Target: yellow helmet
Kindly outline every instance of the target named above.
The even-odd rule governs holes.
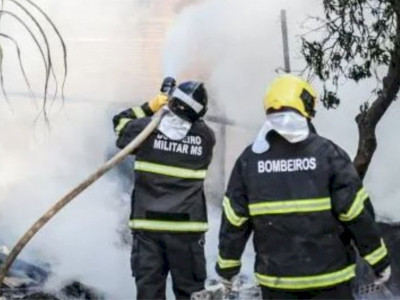
[[[265,110],[267,111],[271,109],[276,110],[287,108],[295,110],[307,118],[311,118],[315,115],[316,93],[313,87],[309,83],[302,79],[293,75],[286,74],[279,77],[271,84],[266,93],[263,101]]]

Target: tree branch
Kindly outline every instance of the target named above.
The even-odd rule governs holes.
[[[378,123],[389,107],[393,103],[400,88],[400,17],[400,13],[399,4],[397,4],[396,14],[397,18],[397,25],[394,46],[394,48],[389,65],[388,71],[383,80],[383,87],[378,97],[369,108],[361,109],[360,114],[355,118],[358,126],[359,136],[358,150],[354,160],[354,164],[362,180],[365,176],[374,153],[377,147],[376,133],[375,130]]]

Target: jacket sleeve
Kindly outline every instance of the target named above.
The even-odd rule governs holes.
[[[335,145],[330,160],[330,164],[332,171],[330,181],[330,189],[333,211],[339,221],[350,233],[356,245],[361,256],[369,263],[377,274],[389,265],[389,260],[387,248],[381,235],[378,226],[375,221],[373,208],[368,195],[364,188],[355,168],[349,157],[343,150]]]
[[[244,181],[243,182],[242,165],[239,158],[234,166],[223,202],[223,210],[219,238],[219,254],[216,266],[216,270],[219,275],[224,278],[229,279],[239,273],[241,265],[240,259],[248,239],[252,230],[249,218],[248,203]]]
[[[139,119],[153,115],[153,112],[149,109],[148,103],[144,103],[143,105],[139,106],[135,106],[121,112],[113,117],[114,130],[117,135],[117,139],[116,144],[118,148],[122,149],[126,146],[140,133],[143,128],[142,123]]]
[[[113,124],[114,130],[118,137],[119,136],[123,133],[123,132],[127,124],[132,120],[145,117],[151,116],[154,114],[153,113],[149,107],[148,103],[147,102],[140,106],[134,106],[121,112],[113,117]]]

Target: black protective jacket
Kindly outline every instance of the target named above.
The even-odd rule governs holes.
[[[184,140],[176,141],[171,140],[157,130],[136,150],[134,189],[132,199],[132,209],[130,227],[135,230],[174,232],[203,232],[208,230],[206,204],[204,193],[204,181],[207,169],[211,161],[215,138],[213,132],[201,119],[194,123]],[[146,103],[140,107],[134,107],[124,111],[114,117],[113,121],[115,130],[118,135],[117,146],[122,149],[137,136],[150,122],[152,113]]]
[[[256,255],[255,276],[261,285],[275,289],[290,290],[303,290],[328,287],[348,281],[355,276],[355,253],[353,243],[360,253],[377,272],[383,270],[389,263],[387,250],[374,219],[372,207],[368,196],[351,161],[346,153],[332,142],[314,133],[302,142],[291,144],[274,131],[267,136],[271,146],[269,150],[262,154],[253,153],[250,146],[240,155],[233,169],[223,204],[224,210],[220,232],[219,254],[216,270],[222,277],[229,278],[239,273],[241,263],[240,259],[247,240],[252,231]]]

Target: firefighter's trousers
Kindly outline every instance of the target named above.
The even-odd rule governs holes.
[[[206,278],[206,265],[204,251],[204,233],[170,233],[142,232],[133,232],[133,243],[131,260],[132,272],[136,279],[137,295],[137,299],[166,299],[166,281],[168,273],[171,272],[173,290],[177,299],[190,299],[190,295],[195,292],[204,289],[204,282]]]
[[[261,287],[263,299],[354,299],[350,282],[346,282],[335,286],[327,288],[304,291],[290,291],[270,289],[265,287]]]

